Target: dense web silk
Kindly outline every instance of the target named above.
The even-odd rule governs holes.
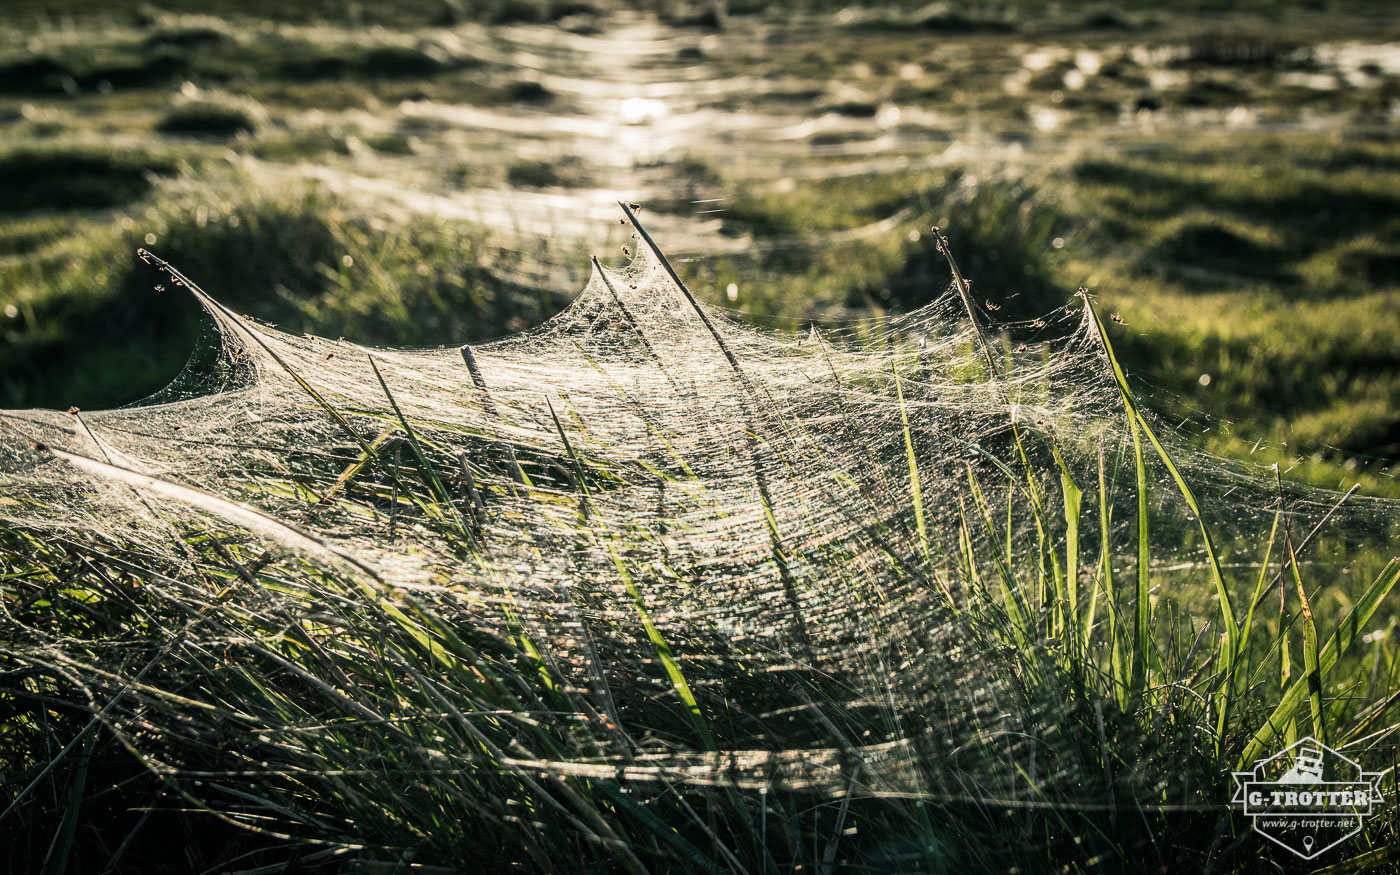
[[[6,661],[63,676],[162,778],[252,782],[295,812],[354,772],[333,753],[355,732],[386,732],[440,775],[504,772],[516,779],[587,778],[656,793],[673,786],[793,790],[831,801],[852,794],[1019,806],[1116,804],[1064,734],[1102,731],[1104,715],[1080,714],[1056,690],[1055,643],[1026,630],[1052,628],[1067,609],[1049,596],[1055,573],[1075,580],[1071,640],[1112,671],[1107,629],[1132,622],[1105,605],[1129,605],[1138,554],[1131,436],[1101,342],[1076,301],[1032,325],[1004,326],[1013,341],[989,351],[954,285],[915,313],[788,334],[747,326],[696,302],[640,237],[637,256],[622,270],[599,267],[570,308],[532,331],[468,349],[386,350],[282,332],[231,312],[150,255],[208,309],[217,355],[156,398],[135,407],[97,412],[0,412],[0,516],[11,530],[90,562],[113,588],[132,587],[131,620],[84,637],[3,616]],[[1275,511],[1282,509],[1301,537],[1340,497],[1195,452],[1184,435],[1158,423],[1209,516],[1242,616]],[[1197,528],[1170,477],[1156,465],[1148,481],[1155,597],[1203,628],[1200,660],[1209,654],[1215,605]],[[425,651],[444,679],[413,709],[328,670],[309,681],[276,660],[305,639],[329,660],[384,661],[386,677],[402,673],[375,642],[388,626]],[[1333,560],[1328,544],[1395,543],[1396,507],[1357,496],[1308,550],[1328,586],[1356,592],[1375,569]],[[1219,806],[1182,781],[1169,747],[1142,746],[1139,761],[1111,784],[1150,805]],[[197,766],[165,756],[175,738],[192,744],[233,724],[262,743]],[[324,694],[322,706],[291,713],[259,695],[230,696],[238,683],[305,684]],[[1077,552],[1069,552],[1061,498],[1067,478],[1083,495]],[[498,810],[498,800],[462,781],[444,805]],[[367,762],[361,785],[392,797],[396,779]],[[12,544],[1,562],[17,569],[25,548]],[[194,671],[226,677],[226,683],[187,683]],[[125,585],[123,562],[147,569]]]

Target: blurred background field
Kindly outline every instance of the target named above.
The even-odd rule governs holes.
[[[911,5],[721,2],[637,5],[588,0],[417,0],[390,4],[14,0],[0,11],[0,407],[98,408],[132,403],[164,387],[205,344],[208,324],[189,297],[167,288],[133,256],[137,245],[157,251],[234,308],[293,330],[381,345],[437,345],[480,340],[528,329],[564,306],[585,281],[589,253],[624,260],[616,200],[642,202],[652,231],[703,299],[777,327],[868,319],[918,308],[948,283],[928,227],[946,229],[987,319],[1014,345],[1048,340],[1042,320],[1085,284],[1119,320],[1116,341],[1148,403],[1222,454],[1281,464],[1295,480],[1400,495],[1392,467],[1400,451],[1400,21],[1393,4],[1352,2],[1163,3],[1114,6],[1035,2]]]

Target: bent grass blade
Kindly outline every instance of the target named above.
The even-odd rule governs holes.
[[[1323,680],[1359,636],[1361,630],[1374,614],[1382,602],[1400,581],[1400,558],[1391,560],[1352,608],[1317,654],[1317,676]],[[1310,692],[1309,680],[1306,676],[1292,681],[1284,692],[1280,702],[1243,751],[1238,761],[1238,768],[1243,768],[1257,759],[1280,732],[1293,723],[1297,711]]]

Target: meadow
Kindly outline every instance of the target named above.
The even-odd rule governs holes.
[[[1393,642],[1400,457],[1400,26],[1369,4],[992,5],[897,7],[409,3],[382,7],[168,4],[162,10],[22,1],[0,10],[0,506],[0,830],[12,871],[1050,871],[1367,871],[1394,865],[1396,815],[1384,806],[1355,838],[1307,863],[1268,844],[1229,808],[1230,774],[1308,734],[1362,760],[1393,799],[1400,662]]]

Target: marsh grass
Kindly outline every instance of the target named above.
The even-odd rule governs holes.
[[[375,222],[343,200],[304,187],[296,191],[239,192],[239,197],[162,198],[146,211],[139,226],[128,217],[125,228],[89,218],[62,224],[27,215],[0,225],[0,237],[23,256],[0,263],[0,286],[8,291],[4,301],[15,308],[9,340],[0,353],[4,406],[74,405],[87,408],[134,402],[171,384],[190,357],[204,351],[207,320],[186,296],[151,289],[169,286],[126,254],[139,246],[154,246],[183,260],[227,266],[211,287],[228,304],[293,331],[356,337],[384,344],[422,345],[451,338],[479,339],[506,334],[542,320],[564,306],[563,296],[521,288],[509,277],[519,258],[488,246],[477,228],[418,219],[406,223],[389,235],[379,233]],[[69,184],[82,188],[82,176],[73,176]]]
[[[580,422],[547,403],[561,455],[457,453],[461,425],[406,415],[389,378],[369,359],[384,402],[344,410],[268,348],[268,352],[357,449],[359,461],[288,479],[271,467],[251,473],[243,494],[286,494],[308,505],[398,517],[447,544],[467,568],[491,561],[488,535],[470,521],[513,496],[571,543],[596,545],[608,555],[636,624],[581,622],[561,638],[554,618],[511,598],[464,602],[443,592],[398,590],[337,546],[248,505],[128,467],[39,445],[33,450],[138,494],[199,510],[200,518],[165,522],[176,549],[162,556],[116,540],[42,536],[24,526],[0,525],[0,576],[6,619],[0,750],[6,764],[5,851],[11,870],[184,871],[238,865],[382,870],[412,864],[443,872],[516,865],[563,871],[942,871],[1181,870],[1254,871],[1261,861],[1245,830],[1225,812],[1229,773],[1303,729],[1371,761],[1389,755],[1399,663],[1383,636],[1358,660],[1364,631],[1400,578],[1394,559],[1336,620],[1318,612],[1299,558],[1310,542],[1274,525],[1255,545],[1257,570],[1247,608],[1231,598],[1238,585],[1213,545],[1214,522],[1226,509],[1204,505],[1139,403],[1091,297],[1082,295],[1083,318],[1127,423],[1131,477],[1106,476],[1105,446],[1098,445],[1096,489],[1050,434],[1021,424],[991,464],[956,463],[957,531],[933,531],[922,482],[944,464],[922,407],[912,409],[898,368],[889,377],[901,453],[840,475],[853,482],[907,482],[906,533],[872,519],[880,543],[910,544],[902,575],[928,591],[927,614],[980,656],[978,670],[1013,678],[1014,705],[1045,745],[1017,767],[1034,792],[1018,802],[950,793],[944,752],[914,748],[913,765],[934,789],[921,795],[860,791],[871,749],[853,741],[917,719],[899,700],[870,710],[840,704],[840,677],[802,669],[754,673],[707,624],[662,627],[649,569],[630,558],[650,535],[640,526],[589,510],[624,478]],[[779,751],[813,743],[834,748],[848,793],[725,778],[725,752],[751,744]],[[747,388],[755,479],[766,476],[758,458],[808,427]],[[716,781],[645,780],[660,744],[719,767]],[[1345,855],[1356,868],[1386,860],[1396,847],[1393,815],[1380,814]],[[1178,544],[1176,530],[1205,550],[1196,580],[1168,584],[1154,554]],[[682,459],[653,473],[674,489],[697,489],[702,483]],[[760,481],[776,564],[788,548]],[[983,381],[1014,367],[987,339]],[[894,689],[918,689],[930,664],[890,675]],[[1147,494],[1165,476],[1185,520]],[[1126,557],[1109,517],[1136,514]],[[43,640],[89,641],[92,648],[25,648],[38,629]],[[738,380],[748,385],[743,359],[710,328]],[[587,664],[587,689],[570,685],[571,650]],[[602,603],[609,585],[571,594],[575,606]],[[1255,612],[1272,587],[1280,583],[1282,613]],[[1183,621],[1182,610],[1213,602],[1217,617]],[[199,834],[174,854],[162,829]],[[465,378],[491,397],[467,348]],[[990,736],[959,757],[997,756]],[[151,259],[176,287],[193,285],[159,259]],[[857,589],[862,568],[829,566]],[[1289,636],[1302,643],[1302,668],[1293,667]],[[450,471],[479,468],[454,490]],[[1082,534],[1100,530],[1094,561]]]
[[[1200,417],[1231,425],[1201,437],[1206,447],[1222,455],[1272,462],[1314,484],[1344,489],[1352,476],[1364,479],[1368,490],[1396,495],[1391,459],[1398,439],[1389,337],[1398,329],[1392,320],[1400,188],[1393,159],[1397,145],[1386,137],[1338,145],[1305,136],[1260,136],[1223,143],[1153,144],[1141,154],[1087,159],[1009,181],[968,168],[820,180],[790,192],[743,192],[721,213],[730,231],[753,235],[754,247],[741,255],[708,259],[690,268],[697,281],[718,289],[735,282],[744,311],[795,326],[833,313],[908,312],[941,285],[941,259],[925,230],[930,223],[953,227],[979,317],[1032,346],[1051,335],[1047,317],[1075,286],[1091,284],[1128,326],[1117,347],[1124,364],[1150,384],[1151,404],[1183,420]],[[899,232],[865,235],[882,221],[893,221]]]
[[[153,176],[168,176],[176,173],[177,163],[172,157],[145,150],[115,150],[100,148],[49,148],[31,147],[6,150],[0,157],[0,185],[5,188],[6,196],[0,203],[0,211],[11,214],[28,214],[119,206],[138,200],[151,191]]]
[[[1374,63],[1332,91],[1289,84],[1297,73],[1341,73],[1322,43],[1335,39],[1389,40],[1391,22],[1359,4],[1333,2],[1322,17],[1284,1],[1251,4],[1252,18],[1215,4],[1192,4],[1188,14],[1140,5],[1109,16],[1022,0],[1003,9],[959,9],[965,19],[1008,22],[1017,33],[956,39],[912,25],[950,10],[905,8],[897,31],[798,24],[758,52],[691,47],[699,31],[680,31],[687,63],[721,80],[754,75],[774,87],[715,99],[717,112],[834,117],[788,158],[758,172],[704,151],[635,168],[674,214],[692,213],[703,199],[728,231],[753,237],[742,253],[681,266],[721,291],[735,282],[744,311],[783,324],[914,309],[937,283],[939,260],[924,241],[902,239],[933,224],[959,228],[959,250],[989,319],[1034,319],[1083,282],[1136,329],[1119,341],[1126,364],[1153,384],[1153,403],[1182,417],[1197,409],[1234,424],[1233,439],[1210,438],[1212,450],[1239,457],[1253,448],[1317,484],[1335,487],[1354,470],[1374,489],[1396,492],[1388,463],[1400,445],[1388,339],[1396,331],[1396,145],[1387,127],[1400,79]],[[504,16],[541,21],[606,14],[585,4],[398,3],[390,13],[320,4],[284,11],[262,3],[117,15],[89,0],[65,0],[43,8],[21,1],[0,10],[18,37],[0,48],[0,116],[23,151],[50,155],[9,177],[26,219],[78,209],[107,226],[114,206],[143,225],[147,206],[168,213],[171,177],[222,177],[227,153],[281,165],[252,172],[276,178],[303,164],[358,174],[436,195],[430,165],[467,200],[500,186],[599,186],[609,179],[606,166],[514,166],[517,157],[578,153],[574,144],[551,140],[543,151],[491,146],[503,161],[474,150],[469,174],[459,164],[461,129],[398,109],[416,103],[459,105],[490,113],[592,111],[573,88],[544,89],[489,47],[449,28]],[[814,139],[878,146],[883,115],[892,105],[941,119],[919,129],[908,167],[947,150],[946,165],[926,173],[846,171],[856,156],[834,156]],[[189,85],[248,110],[254,131],[228,117],[194,136],[153,134]],[[44,375],[82,369],[52,363],[7,371],[9,404],[96,404],[95,392],[68,397]],[[958,131],[982,126],[1001,146],[1026,145],[1021,185],[1006,185],[963,150]],[[1099,54],[1102,68],[1077,89],[1064,84],[1076,62],[1065,55],[1030,73],[1023,96],[1004,93],[1002,71],[1019,70],[1032,54],[1064,46]],[[1178,125],[1182,113],[1227,111],[1238,106],[1258,114],[1258,127],[1200,139]],[[52,322],[0,319],[5,339],[30,350],[48,346]],[[87,281],[111,295],[142,225]],[[1028,130],[1027,106],[1047,104],[1058,91],[1064,126],[1044,136]],[[403,336],[379,329],[358,336],[365,341],[406,344],[449,339],[394,319]],[[107,246],[107,236],[75,221],[68,248]],[[2,227],[0,253],[29,246],[27,229]],[[0,304],[22,308],[26,281],[0,284]],[[53,156],[74,151],[110,167],[66,167]],[[751,4],[730,4],[733,20],[770,20]],[[154,367],[132,360],[133,384],[155,385]],[[208,194],[225,200],[247,180],[227,177]],[[346,328],[313,317],[309,329],[338,337]],[[126,143],[144,143],[158,155],[132,157]],[[72,289],[80,284],[51,265],[44,271]],[[1157,64],[1132,49],[1137,43],[1167,59]],[[1206,107],[1184,107],[1193,90]],[[1069,164],[1043,168],[1052,153]],[[276,295],[258,301],[277,312]]]
[[[230,479],[231,495],[202,494],[107,460],[90,474],[186,510],[154,514],[170,551],[118,537],[59,537],[0,523],[0,591],[6,618],[0,689],[1,852],[12,871],[360,870],[814,871],[1274,871],[1245,825],[1224,812],[1230,770],[1307,732],[1391,768],[1399,688],[1389,531],[1334,519],[1316,544],[1295,526],[1317,519],[1280,497],[1243,543],[1219,533],[1239,510],[1193,448],[1280,464],[1291,480],[1395,493],[1394,302],[1399,160],[1394,138],[1340,131],[1189,144],[1142,143],[1011,186],[976,168],[846,175],[784,190],[736,178],[718,161],[682,162],[676,213],[721,190],[725,231],[752,238],[744,253],[680,266],[703,296],[735,282],[746,313],[792,327],[822,312],[862,319],[874,344],[890,313],[918,308],[947,280],[928,225],[948,227],[973,287],[965,296],[973,323],[1020,319],[956,374],[971,384],[1037,355],[1038,319],[1086,282],[1129,327],[1091,318],[1118,419],[1117,439],[1097,442],[1025,425],[967,465],[938,423],[926,356],[909,348],[876,380],[842,387],[815,436],[800,416],[756,402],[746,421],[709,424],[745,433],[735,472],[755,481],[809,457],[895,517],[868,514],[864,535],[885,549],[876,569],[927,594],[908,613],[940,635],[910,640],[977,654],[968,676],[1011,679],[1006,735],[1044,740],[1032,755],[990,744],[910,753],[923,793],[867,792],[880,765],[863,745],[938,724],[939,705],[901,697],[951,675],[915,643],[890,664],[885,704],[843,699],[846,678],[756,662],[717,628],[677,622],[668,573],[635,557],[686,530],[671,508],[705,483],[705,469],[654,421],[656,517],[621,526],[596,510],[629,477],[560,394],[548,395],[550,450],[521,445],[508,408],[477,434],[452,416],[415,417],[388,368],[361,405],[300,398],[339,432]],[[467,225],[415,219],[389,229],[333,196],[301,190],[248,199],[243,177],[186,198],[168,180],[210,175],[226,151],[290,165],[351,157],[352,129],[291,125],[306,109],[376,109],[424,99],[486,107],[570,99],[517,81],[470,52],[393,29],[480,18],[534,23],[568,13],[575,4],[409,3],[386,7],[253,2],[210,24],[160,20],[90,34],[50,28],[0,62],[5,121],[27,145],[8,155],[0,263],[1,406],[101,407],[156,391],[185,363],[202,316],[181,291],[129,262],[141,244],[201,270],[214,297],[289,329],[397,346],[489,337],[536,324],[565,302],[510,281],[516,263]],[[489,562],[492,526],[548,524],[551,550],[604,550],[613,575],[552,605],[586,619],[573,626],[508,594],[468,605],[440,594],[394,593],[301,530],[255,513],[270,501],[295,501],[305,523],[340,514],[385,522],[385,550],[439,538],[465,577]],[[1019,41],[1085,13],[1028,2],[962,16],[929,9],[925,44],[901,14],[864,87],[897,103],[1025,123],[997,77],[936,52],[953,29],[992,21]],[[1265,118],[1302,95],[1252,83],[1308,60],[1294,43],[1248,38],[1190,43],[1184,85],[1158,91],[1125,55],[1062,106],[1080,119],[1259,102]],[[759,110],[818,102],[849,123],[879,111],[876,97],[832,98],[820,82],[869,55],[832,34],[772,47],[772,58],[705,58],[717,72],[814,80],[753,97]],[[184,79],[258,100],[270,113],[242,137],[152,136]],[[726,751],[832,749],[823,786],[726,780]],[[1336,872],[1395,866],[1396,818],[1387,812],[1336,858]],[[358,132],[381,157],[431,157],[436,130],[418,118]],[[1007,763],[1024,770],[1031,798],[986,797],[938,777],[991,774]],[[766,562],[782,564],[804,542],[760,488]],[[854,554],[834,546],[833,577],[874,614],[884,603]],[[449,175],[459,183],[549,185],[561,181],[527,162]],[[1156,40],[1160,8],[1093,14],[1094,29]],[[243,16],[337,23],[311,37],[250,38]],[[792,168],[799,177],[865,134],[820,132]],[[1345,100],[1383,124],[1395,93],[1394,77]],[[1203,407],[1216,427],[1187,443],[1166,424]],[[100,126],[159,145],[70,147]],[[1049,100],[1071,68],[1059,63],[1028,82],[1030,99]],[[875,394],[887,402],[881,419],[851,413],[841,400]],[[178,386],[168,399],[238,385],[246,378]],[[0,519],[29,510],[30,496],[3,494]],[[694,758],[656,779],[652,763],[678,751]],[[658,373],[679,367],[637,332]],[[619,595],[626,621],[589,622]],[[1338,586],[1339,568],[1366,570],[1365,586]],[[12,21],[37,15],[28,0],[0,9]],[[831,617],[794,611],[798,623],[818,632]],[[927,64],[918,80],[896,78],[904,61]],[[492,398],[466,347],[467,379]],[[869,452],[878,433],[894,437],[898,452]],[[370,23],[391,25],[385,39],[360,37]],[[639,406],[619,385],[618,409]]]
[[[196,137],[225,138],[255,132],[259,125],[260,107],[217,99],[200,99],[180,103],[170,109],[156,125],[157,132],[169,135]]]

